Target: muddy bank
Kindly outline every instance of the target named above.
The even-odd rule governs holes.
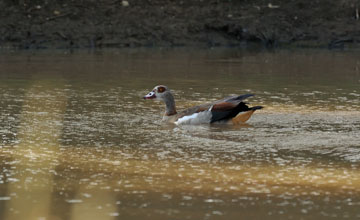
[[[0,5],[0,48],[80,48],[156,46],[245,46],[250,43],[254,43],[268,47],[289,46],[301,46],[339,48],[350,45],[358,46],[360,42],[360,24],[358,8],[360,1],[342,0],[333,1],[325,0],[310,1],[294,0],[277,0],[272,1],[256,0],[186,0],[180,1],[168,0],[36,0],[1,0]]]

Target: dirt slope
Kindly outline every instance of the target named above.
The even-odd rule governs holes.
[[[133,47],[140,46],[244,46],[251,42],[257,43],[267,47],[286,46],[316,46],[333,48],[359,44],[360,40],[359,0],[316,0],[312,1],[294,0],[277,0],[271,1],[257,0],[127,0],[1,0],[0,4],[0,47],[35,48]]]

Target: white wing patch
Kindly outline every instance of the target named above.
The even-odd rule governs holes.
[[[210,123],[212,115],[211,112],[210,108],[209,110],[200,112],[199,113],[195,113],[191,115],[185,116],[178,119],[175,123],[177,125],[192,125],[199,124]]]

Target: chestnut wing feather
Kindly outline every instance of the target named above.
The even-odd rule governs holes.
[[[192,114],[208,110],[212,105],[213,104],[203,104],[201,105],[195,106],[187,109],[177,114],[177,119],[178,119],[185,116],[192,115]]]
[[[212,110],[212,114],[211,123],[218,121],[225,121],[230,119],[234,117],[240,112],[242,112],[250,110],[250,108],[243,102],[241,102],[237,104],[238,105],[231,103],[226,103],[215,104]]]
[[[221,112],[226,111],[230,111],[234,108],[235,108],[237,104],[228,102],[220,102],[222,103],[215,104],[213,105],[212,112],[221,111]]]
[[[177,119],[178,119],[185,116],[192,115],[192,114],[200,112],[205,111],[211,108],[212,115],[211,122],[211,123],[222,120],[227,120],[232,118],[236,116],[239,112],[246,111],[250,110],[248,106],[243,102],[241,101],[251,96],[253,96],[253,94],[244,94],[246,95],[234,96],[228,97],[221,100],[219,100],[213,103],[206,104],[195,106],[191,108],[185,110],[177,114]]]
[[[215,102],[212,109],[212,114],[211,123],[218,121],[225,121],[230,119],[234,117],[240,112],[248,111],[251,109],[241,100],[243,100],[251,96],[253,96],[253,94],[244,94],[246,95],[235,96],[229,97],[219,101]]]

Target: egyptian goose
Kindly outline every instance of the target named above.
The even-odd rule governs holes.
[[[143,99],[152,99],[164,101],[166,106],[165,111],[163,118],[164,121],[175,123],[176,125],[185,124],[195,124],[214,123],[218,122],[222,123],[231,122],[234,124],[238,124],[246,122],[256,110],[264,108],[261,106],[257,106],[249,108],[243,100],[254,95],[250,94],[244,94],[244,95],[228,97],[218,101],[212,103],[199,105],[185,110],[181,112],[177,113],[175,103],[174,97],[171,92],[166,86],[162,85],[158,85],[150,92]]]

